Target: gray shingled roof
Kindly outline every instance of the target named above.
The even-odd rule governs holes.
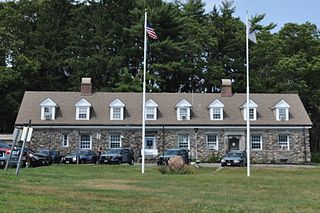
[[[141,125],[142,121],[142,93],[116,93],[98,92],[94,93],[90,96],[81,96],[81,92],[33,92],[27,91],[24,95],[16,121],[16,125],[24,125],[31,119],[33,125]],[[145,125],[210,125],[214,126],[229,125],[246,125],[246,121],[244,121],[240,108],[245,102],[246,98],[246,94],[235,94],[231,97],[223,97],[219,94],[207,93],[150,93],[146,95],[146,101],[151,98],[159,105],[158,110],[158,119],[154,121],[147,120]],[[251,125],[311,126],[311,121],[300,99],[297,94],[250,94],[250,97],[258,106],[257,110],[258,116],[256,121],[250,121]],[[47,98],[52,99],[58,106],[55,120],[50,121],[46,120],[41,120],[40,107],[40,103]],[[75,120],[75,103],[82,98],[84,98],[92,104],[90,120]],[[110,120],[109,115],[109,104],[118,97],[125,105],[125,119],[120,121]],[[192,104],[191,116],[191,120],[187,121],[177,121],[176,116],[175,105],[184,98]],[[282,99],[286,101],[290,106],[290,117],[289,121],[276,121],[274,114],[271,108]],[[224,105],[224,119],[221,121],[211,121],[209,115],[209,111],[207,107],[214,99],[219,99]]]

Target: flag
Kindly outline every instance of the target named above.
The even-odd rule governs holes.
[[[251,31],[251,26],[249,22],[249,26],[247,27],[249,27],[248,32],[249,32],[248,37],[248,39],[255,43],[257,43],[255,32],[256,31]]]
[[[158,39],[157,35],[156,35],[155,31],[152,27],[150,23],[147,22],[147,25],[146,30],[149,37],[153,39]]]

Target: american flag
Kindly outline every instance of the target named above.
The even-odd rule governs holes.
[[[146,28],[147,34],[148,34],[150,38],[154,39],[158,39],[158,38],[155,32],[150,23],[147,23],[147,27]]]

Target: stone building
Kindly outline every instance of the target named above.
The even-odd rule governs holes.
[[[66,153],[76,149],[88,149],[97,150],[98,146],[106,150],[113,147],[132,147],[138,160],[141,152],[142,136],[142,93],[126,93],[92,92],[91,78],[83,78],[80,92],[26,91],[24,95],[16,121],[16,127],[27,125],[30,118],[33,129],[32,141],[28,145],[35,149],[42,148],[50,148]],[[246,150],[246,94],[232,93],[231,82],[223,79],[221,93],[147,93],[146,98],[146,108],[145,112],[146,126],[146,133],[145,150],[146,156],[156,156],[165,149],[181,147],[189,150],[190,156],[193,160],[209,161],[224,154],[230,150]],[[253,163],[275,163],[283,161],[290,163],[310,163],[309,129],[313,125],[298,95],[294,94],[250,94],[249,106],[251,155]]]

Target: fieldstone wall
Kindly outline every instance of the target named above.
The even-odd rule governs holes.
[[[118,130],[108,129],[60,129],[52,128],[48,129],[34,129],[31,142],[28,144],[32,149],[49,148],[59,151],[64,154],[80,148],[80,134],[90,134],[92,141],[92,150],[97,151],[100,146],[105,150],[109,149],[110,137],[111,134],[120,134],[122,137],[122,146],[132,148],[135,153],[135,159],[138,160],[141,152],[141,129],[122,129]],[[262,144],[262,150],[252,150],[251,155],[252,163],[278,163],[286,161],[286,163],[296,163],[301,164],[306,163],[310,163],[311,159],[309,140],[309,134],[308,130],[296,129],[283,131],[269,130],[251,130],[251,133],[256,133],[261,134],[263,139]],[[197,159],[203,162],[212,161],[224,155],[228,151],[227,143],[227,139],[230,133],[220,129],[199,129],[164,129],[150,130],[146,131],[146,135],[153,135],[156,139],[158,152],[160,153],[169,148],[178,148],[178,135],[183,134],[188,135],[190,144],[190,157],[193,161]],[[284,133],[289,135],[290,150],[278,150],[278,133]],[[207,134],[216,134],[218,137],[218,150],[209,150],[207,146]],[[69,147],[62,147],[63,134],[68,134],[69,140]],[[240,148],[245,147],[245,129],[240,137]]]

